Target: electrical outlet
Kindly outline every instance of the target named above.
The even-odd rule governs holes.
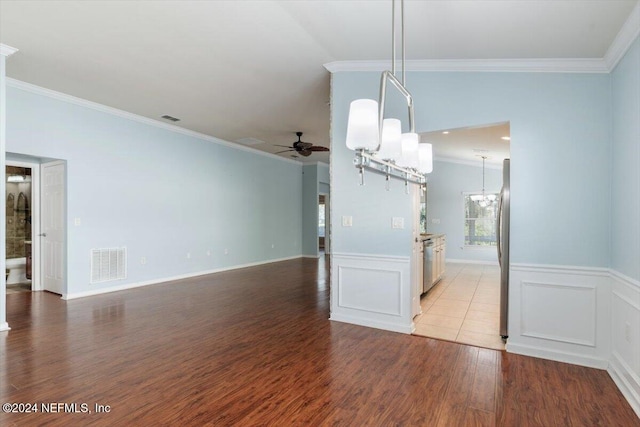
[[[74,221],[74,225],[76,226],[80,226],[81,224],[81,219],[79,218],[75,218]]]
[[[393,217],[392,220],[392,228],[395,229],[404,229],[404,218],[402,217]]]
[[[345,227],[351,227],[353,223],[353,219],[352,216],[342,216],[342,226]]]
[[[140,264],[145,265],[147,262],[146,256],[145,258],[144,256],[140,258]]]
[[[625,325],[625,338],[628,343],[632,342],[631,341],[631,326],[629,322],[626,322]]]

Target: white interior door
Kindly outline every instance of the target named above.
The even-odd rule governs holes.
[[[41,233],[39,238],[41,239],[42,289],[62,295],[65,291],[65,227],[65,163],[60,161],[41,164]]]

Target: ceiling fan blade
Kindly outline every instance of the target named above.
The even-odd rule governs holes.
[[[274,144],[274,146],[287,148],[294,149],[295,147],[290,146],[286,146],[282,145]]]
[[[311,150],[305,150],[307,149],[298,151],[299,154],[305,157],[311,156],[312,152]]]
[[[279,152],[273,153],[275,154],[279,154],[287,152],[297,151],[298,150],[291,149],[289,150],[284,150]]]
[[[329,148],[328,148],[321,146],[310,146],[312,147],[308,147],[307,150],[317,152],[326,152],[330,151]]]

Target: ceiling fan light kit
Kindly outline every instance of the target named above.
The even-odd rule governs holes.
[[[387,189],[390,176],[404,180],[407,188],[409,182],[421,185],[426,183],[425,174],[432,172],[433,166],[432,145],[427,143],[419,144],[419,136],[415,131],[413,98],[405,86],[404,0],[400,0],[401,14],[402,81],[396,79],[395,0],[392,0],[392,70],[383,72],[381,76],[379,100],[365,99],[354,100],[350,105],[345,146],[355,151],[354,166],[359,169],[360,185],[364,185],[364,169],[386,175]],[[409,126],[410,132],[401,134],[401,120],[393,118],[385,119],[384,115],[387,83],[389,82],[402,94],[407,102]]]

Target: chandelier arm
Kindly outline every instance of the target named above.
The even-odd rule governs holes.
[[[389,71],[384,71],[381,76],[379,102],[379,114],[378,121],[380,138],[381,136],[384,116],[386,93],[387,80],[391,82],[394,87],[404,96],[407,102],[409,120],[410,132],[415,133],[414,106],[412,96],[402,83]]]

